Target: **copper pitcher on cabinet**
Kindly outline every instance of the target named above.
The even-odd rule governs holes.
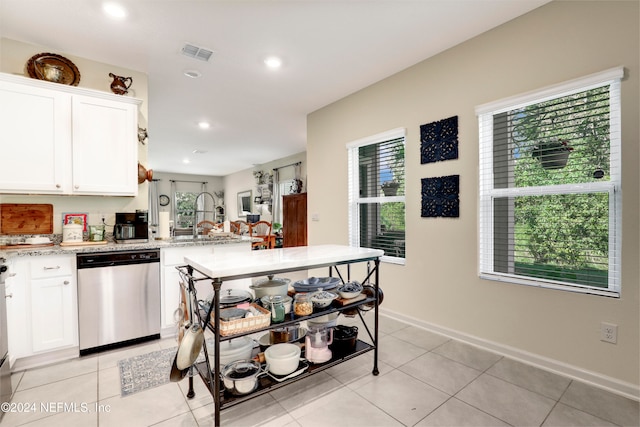
[[[110,87],[113,93],[120,95],[124,95],[128,93],[128,89],[129,89],[132,83],[132,77],[125,77],[114,75],[113,73],[109,73],[109,77],[113,78],[113,82],[111,83]]]

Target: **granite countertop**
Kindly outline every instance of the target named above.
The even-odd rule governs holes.
[[[146,243],[134,243],[120,244],[110,241],[103,245],[69,246],[60,246],[58,243],[51,246],[30,247],[24,244],[25,248],[0,250],[0,257],[6,258],[28,256],[39,256],[82,253],[106,252],[136,250],[171,248],[176,247],[184,247],[229,244],[246,242],[259,241],[261,240],[246,236],[225,236],[223,237],[216,237],[196,239],[182,239],[178,238],[163,240],[152,240]]]

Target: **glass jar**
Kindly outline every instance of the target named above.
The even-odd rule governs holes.
[[[283,303],[284,299],[283,297],[278,295],[269,296],[268,301],[269,309],[271,312],[271,323],[279,323],[285,321],[285,308]]]
[[[313,313],[313,306],[312,302],[308,293],[296,293],[294,297],[293,306],[294,314],[297,316],[305,316],[309,315]]]
[[[90,233],[90,237],[89,240],[92,241],[103,241],[104,239],[105,229],[105,225],[90,225],[89,228]]]

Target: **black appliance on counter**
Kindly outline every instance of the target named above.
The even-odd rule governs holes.
[[[143,243],[148,242],[149,231],[148,218],[148,211],[137,211],[134,213],[116,213],[115,223],[113,235],[116,243]]]

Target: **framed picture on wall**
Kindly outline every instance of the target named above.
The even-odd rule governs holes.
[[[252,193],[250,189],[246,191],[240,192],[237,193],[238,207],[238,217],[244,217],[248,214],[251,214],[251,201]]]
[[[63,213],[62,215],[63,221],[63,225],[70,224],[78,224],[83,225],[83,231],[87,231],[87,219],[88,213]]]

